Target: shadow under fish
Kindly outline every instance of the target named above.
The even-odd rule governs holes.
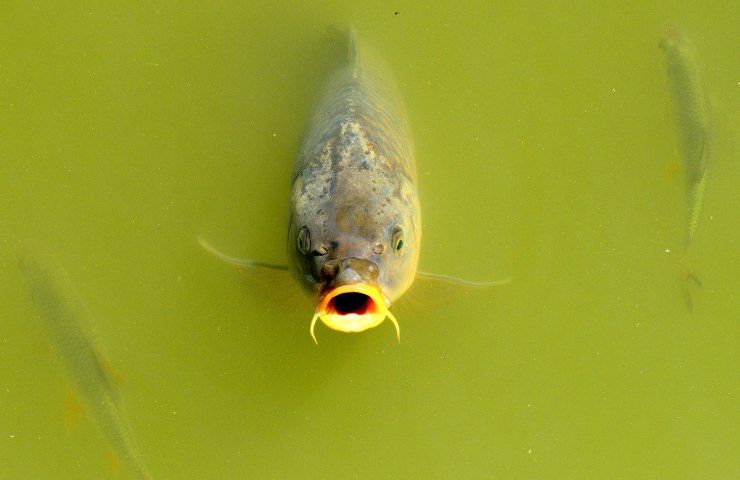
[[[106,437],[115,456],[124,465],[138,478],[151,479],[131,432],[124,406],[117,387],[112,368],[106,358],[101,344],[97,341],[87,309],[78,296],[66,272],[57,259],[36,242],[28,240],[24,246],[19,266],[27,278],[32,300],[37,309],[45,331],[50,338],[56,353],[76,393]]]

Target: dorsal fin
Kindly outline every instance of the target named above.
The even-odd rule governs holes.
[[[351,24],[348,29],[348,58],[350,65],[358,65],[360,58],[360,51],[359,42],[356,30]]]

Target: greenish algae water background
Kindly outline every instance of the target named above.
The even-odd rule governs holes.
[[[57,253],[91,312],[116,369],[123,374],[122,392],[139,444],[155,479],[314,478],[731,479],[740,476],[738,394],[740,291],[740,217],[738,5],[731,2],[470,2],[433,5],[428,2],[132,2],[128,5],[9,1],[0,6],[0,305],[0,478],[116,479],[106,459],[107,443],[89,415],[68,432],[64,418],[65,378],[34,312],[17,260],[22,240],[33,237]],[[294,306],[293,285],[274,278],[247,276],[204,254],[194,239],[200,234],[233,255],[284,263],[289,176],[307,118],[327,76],[341,61],[344,49],[336,29],[352,24],[388,63],[404,95],[416,144],[424,227],[421,269],[474,279],[512,278],[511,284],[490,291],[430,297],[412,292],[396,308],[403,340],[397,344],[390,323],[358,336],[318,328],[319,347],[307,335],[311,309]],[[667,20],[681,24],[700,52],[714,109],[716,149],[694,259],[705,288],[693,288],[694,313],[688,314],[677,282],[683,235],[683,178],[666,166],[679,162],[659,38]]]

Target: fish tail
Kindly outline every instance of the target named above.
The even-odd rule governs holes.
[[[692,180],[688,188],[686,208],[687,224],[687,234],[686,245],[690,245],[695,237],[698,229],[699,221],[703,207],[704,199],[706,191],[706,183],[707,175],[703,174],[700,180],[697,183]]]
[[[690,283],[693,282],[700,287],[703,287],[702,283],[692,267],[687,251],[684,255],[681,262],[682,270],[680,279],[685,303],[689,312],[693,312],[693,304],[690,289]]]

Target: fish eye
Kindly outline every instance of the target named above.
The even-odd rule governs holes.
[[[304,226],[298,233],[297,242],[297,247],[300,252],[305,255],[310,251],[311,244],[310,237],[310,233],[308,228]]]
[[[398,253],[402,249],[404,245],[403,231],[401,227],[395,227],[393,231],[392,240],[392,244],[394,252]]]

